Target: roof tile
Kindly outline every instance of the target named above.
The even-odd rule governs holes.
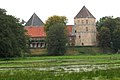
[[[44,26],[40,26],[36,27],[32,26],[27,26],[26,25],[25,30],[27,30],[26,35],[29,35],[31,37],[46,37],[46,35],[45,31]],[[72,33],[72,26],[74,25],[67,25],[68,35],[70,36]]]
[[[30,27],[25,27],[25,30],[27,30],[27,33],[26,34],[32,37],[46,37],[46,34],[43,26],[36,27],[32,26],[28,26]]]

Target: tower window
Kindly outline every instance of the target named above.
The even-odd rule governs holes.
[[[86,27],[86,31],[88,31],[88,27]]]
[[[82,43],[82,46],[84,46],[84,43]]]
[[[84,20],[82,20],[82,24],[84,24]]]
[[[75,25],[77,24],[75,23],[74,23]]]
[[[76,34],[76,29],[75,32]]]
[[[78,19],[78,24],[80,22]]]
[[[79,37],[80,38],[81,38],[80,34]]]
[[[88,20],[86,20],[86,24],[88,24]]]

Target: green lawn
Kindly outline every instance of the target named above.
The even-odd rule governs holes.
[[[120,76],[117,74],[120,74],[120,56],[119,54],[115,54],[113,55],[86,55],[68,56],[52,56],[34,57],[16,58],[14,58],[10,60],[5,60],[1,59],[0,62],[0,80],[36,80],[83,80],[81,79],[88,80],[107,80],[105,79],[112,80],[120,80]]]
[[[96,71],[84,72],[76,72],[78,73],[74,72],[70,73],[66,72],[59,72],[59,73],[52,71],[45,71],[29,70],[14,70],[10,71],[12,70],[4,71],[0,71],[0,80],[120,80],[120,71],[119,71],[120,69],[112,69],[108,70],[100,70]]]

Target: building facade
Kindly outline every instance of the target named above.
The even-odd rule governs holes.
[[[46,45],[45,41],[46,35],[44,28],[43,24],[44,26],[44,24],[40,18],[34,13],[28,21],[25,26],[25,30],[27,31],[26,34],[27,35],[31,38],[29,38],[29,44],[28,42],[29,48],[44,48]]]
[[[74,18],[74,25],[68,25],[66,26],[68,31],[68,35],[69,43],[67,43],[71,46],[95,46],[97,44],[96,41],[96,32],[97,34],[96,27],[96,21],[95,23],[96,19],[95,18],[84,5],[83,7],[80,11]],[[44,28],[44,24],[40,18],[34,13],[30,19],[28,21],[25,26],[25,28],[27,31],[27,33],[26,34],[30,36],[29,45],[30,48],[42,48],[46,46],[45,40],[46,38],[46,34]]]
[[[46,41],[45,43],[46,35],[44,27],[44,24],[40,18],[34,13],[28,21],[25,26],[25,30],[27,31],[26,34],[27,35],[31,38],[29,38],[29,44],[28,42],[29,48],[42,48],[46,47]],[[74,25],[68,25],[66,26],[68,31],[68,35],[69,43],[67,44],[72,45],[76,44],[75,43],[74,40],[75,42],[74,37],[75,36],[70,34],[72,34],[72,29]]]
[[[83,7],[80,11],[74,18],[74,33],[76,37],[75,38],[75,46],[95,46],[96,44],[96,32],[97,34],[96,27],[96,19],[95,18],[84,5]]]

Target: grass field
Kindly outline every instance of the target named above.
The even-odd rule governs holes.
[[[109,49],[104,50],[104,53],[102,49],[101,51],[101,48],[97,47],[68,47],[67,53],[64,55],[79,55],[84,54],[84,55],[88,54],[92,55],[105,54],[109,54],[113,52],[111,51],[113,50]],[[47,55],[47,51],[46,48],[41,48],[43,49],[30,49],[31,54],[29,55],[32,56],[42,56]]]
[[[14,58],[10,60],[5,60],[1,59],[0,62],[0,80],[120,80],[120,56],[119,54],[116,54],[112,55],[89,55],[65,56],[52,56],[34,57],[16,58],[16,59]]]

